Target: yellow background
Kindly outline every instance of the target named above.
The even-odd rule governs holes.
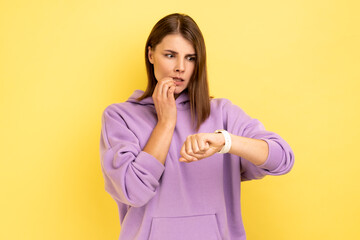
[[[96,0],[39,1],[1,0],[0,5],[0,144],[1,162],[0,239],[117,239],[119,234],[119,218],[115,201],[105,192],[99,157],[99,144],[102,111],[110,104],[125,101],[135,89],[145,89],[146,79],[143,55],[145,41],[152,27],[161,17],[174,12],[187,13],[195,19],[204,34],[208,55],[208,67],[211,95],[228,98],[245,110],[251,116],[260,120],[268,130],[279,133],[293,147],[296,162],[290,174],[279,177],[268,176],[262,180],[243,183],[242,195],[243,219],[249,240],[344,239],[359,239],[360,210],[359,175],[360,117],[359,109],[360,73],[360,9],[358,1],[331,0],[215,1],[134,1]]]

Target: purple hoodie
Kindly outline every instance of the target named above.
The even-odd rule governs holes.
[[[121,229],[119,240],[211,240],[246,239],[241,213],[240,200],[240,181],[262,178],[266,175],[281,175],[290,171],[294,163],[294,155],[289,145],[278,135],[265,129],[261,122],[248,116],[243,110],[226,99],[211,99],[211,115],[201,126],[198,132],[213,132],[218,129],[224,129],[233,134],[246,137],[265,140],[269,146],[269,156],[263,165],[257,166],[238,156],[230,154],[216,154],[200,161],[189,163],[179,162],[181,148],[187,136],[196,133],[191,124],[190,105],[188,94],[184,92],[176,99],[177,113],[177,121],[165,165],[143,150],[157,122],[157,116],[153,101],[151,97],[146,98],[139,102],[135,99],[142,95],[143,91],[136,90],[126,102],[111,104],[103,111],[100,147],[101,165],[105,182],[105,189],[117,203],[119,210]]]

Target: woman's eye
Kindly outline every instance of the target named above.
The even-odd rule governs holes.
[[[171,54],[165,54],[165,56],[169,58],[173,58],[174,56]]]
[[[191,61],[195,61],[196,58],[194,57],[188,57],[188,60]]]

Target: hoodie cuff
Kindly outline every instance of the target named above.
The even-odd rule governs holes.
[[[261,140],[263,140],[267,142],[269,149],[268,157],[264,163],[260,165],[257,166],[260,168],[265,169],[269,171],[272,171],[278,168],[281,163],[283,152],[281,146],[275,142],[271,140],[267,139],[262,139],[261,137]]]
[[[165,169],[165,166],[158,161],[157,159],[147,152],[141,151],[138,156],[134,161],[145,169],[157,179],[155,180],[159,180],[161,176]]]

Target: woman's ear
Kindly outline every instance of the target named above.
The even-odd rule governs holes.
[[[150,46],[148,46],[148,58],[150,63],[153,64],[153,54],[152,50]]]

